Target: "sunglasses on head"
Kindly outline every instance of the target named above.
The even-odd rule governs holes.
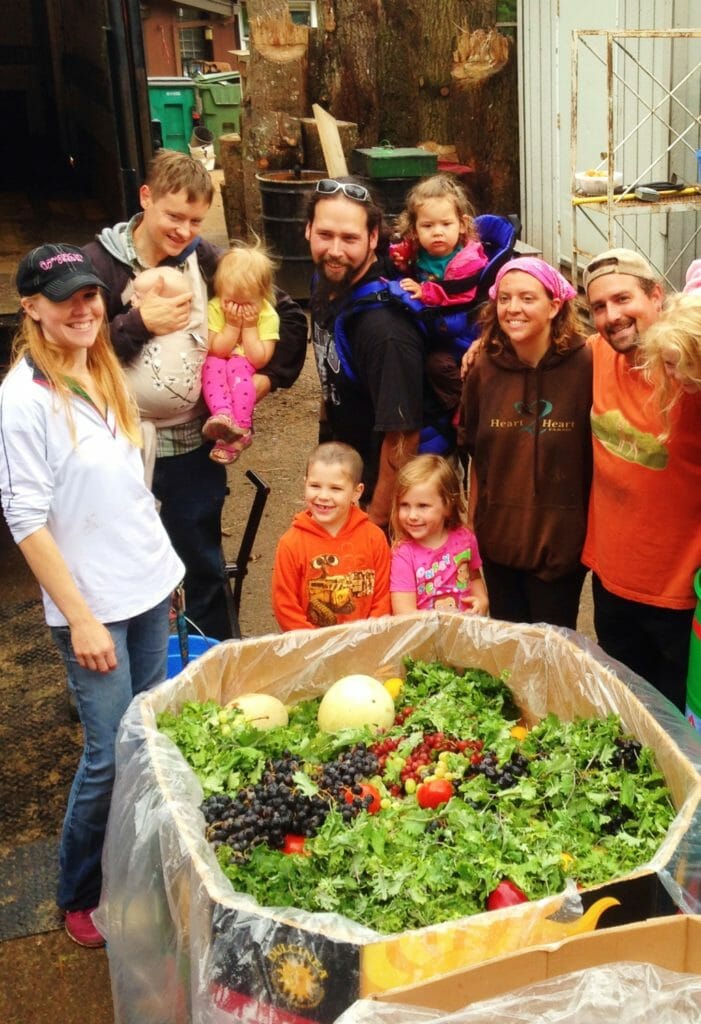
[[[370,202],[370,194],[368,189],[361,185],[354,183],[344,183],[331,179],[320,179],[316,185],[316,191],[323,195],[332,195],[341,190],[347,198],[362,202]]]

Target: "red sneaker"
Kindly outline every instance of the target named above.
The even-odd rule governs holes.
[[[91,915],[96,908],[86,910],[70,911],[65,911],[65,929],[68,935],[73,941],[82,946],[92,948],[97,948],[105,945],[105,940],[93,923]]]

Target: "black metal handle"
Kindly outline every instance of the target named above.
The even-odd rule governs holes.
[[[225,571],[228,579],[234,581],[233,588],[228,588],[231,595],[230,612],[232,620],[232,628],[236,639],[240,639],[239,617],[242,593],[243,581],[247,573],[252,551],[262,516],[271,488],[262,478],[252,470],[247,470],[245,475],[255,488],[254,497],[235,562],[225,563]]]

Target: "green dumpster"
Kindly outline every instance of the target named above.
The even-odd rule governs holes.
[[[165,148],[187,153],[193,128],[193,112],[196,108],[196,89],[194,81],[190,78],[172,77],[149,77],[147,81],[151,118],[160,122],[162,142]]]
[[[223,135],[240,131],[241,84],[239,72],[219,72],[199,76],[195,79],[199,100],[199,107],[204,125],[214,134],[215,158],[219,158],[220,147],[219,138]]]

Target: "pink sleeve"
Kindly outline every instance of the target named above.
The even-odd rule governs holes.
[[[466,533],[469,540],[469,545],[471,550],[470,567],[473,569],[482,569],[482,561],[476,536],[473,532],[466,528]]]
[[[456,555],[469,550],[470,554],[469,561],[469,565],[471,569],[481,569],[482,563],[476,536],[473,531],[465,526],[460,526],[451,535],[451,546],[452,554]]]
[[[445,280],[456,280],[469,277],[483,269],[489,262],[480,242],[469,241],[446,267]],[[429,282],[422,283],[421,300],[428,305],[452,305],[471,301],[476,296],[476,286],[458,294],[447,294],[438,282]]]
[[[456,255],[447,266],[445,274],[445,280],[453,280],[468,277],[484,268],[488,264],[488,259],[480,241],[470,240]]]
[[[421,283],[421,300],[427,305],[433,305],[442,306],[467,301],[474,296],[476,289],[472,289],[468,292],[455,295],[448,296],[441,286],[437,282],[431,281],[426,281]]]
[[[391,550],[390,593],[416,593],[416,580],[410,547],[407,543],[401,543]]]

